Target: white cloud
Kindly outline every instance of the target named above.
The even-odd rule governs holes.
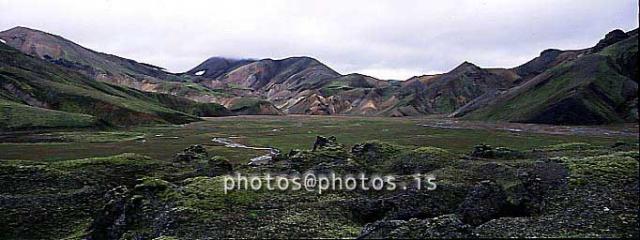
[[[395,79],[432,72],[448,71],[466,59],[484,67],[515,66],[533,57],[546,48],[574,49],[592,46],[607,32],[615,28],[630,30],[638,26],[638,9],[636,0],[490,0],[415,1],[313,0],[299,0],[180,1],[154,0],[141,1],[115,0],[76,1],[0,0],[0,29],[7,29],[17,25],[35,28],[60,35],[95,50],[106,52],[165,67],[172,71],[185,71],[213,55],[242,58],[279,58],[304,55],[314,57],[343,73],[359,71],[378,77]]]

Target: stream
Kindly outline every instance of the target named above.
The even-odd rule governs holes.
[[[272,158],[281,152],[277,149],[268,147],[259,147],[249,146],[235,142],[227,138],[212,138],[212,142],[220,144],[230,148],[239,148],[257,150],[269,151],[269,153],[264,155],[258,156],[250,159],[250,161],[248,164],[253,166],[262,165],[270,163],[274,159]]]

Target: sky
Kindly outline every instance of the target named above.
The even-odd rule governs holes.
[[[236,0],[232,1],[158,0],[93,0],[75,1],[0,0],[0,31],[20,25],[59,35],[91,49],[112,54],[163,67],[172,72],[185,72],[211,56],[260,59],[265,58],[278,59],[293,56],[309,56],[317,59],[343,74],[358,72],[380,78],[401,80],[418,75],[447,72],[466,60],[482,67],[515,67],[535,57],[545,48],[578,49],[591,47],[608,32],[617,28],[627,31],[638,27],[638,0],[437,0]]]

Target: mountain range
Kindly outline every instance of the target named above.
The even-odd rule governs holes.
[[[447,73],[412,77],[404,81],[383,80],[357,73],[344,75],[315,59],[308,57],[293,57],[282,59],[235,59],[212,57],[184,73],[171,73],[160,67],[88,49],[62,37],[25,27],[16,27],[0,33],[0,102],[3,108],[0,123],[1,128],[64,127],[72,122],[79,126],[92,125],[129,125],[153,122],[183,123],[197,120],[201,117],[240,114],[311,114],[315,115],[416,116],[438,114],[467,119],[481,120],[557,124],[599,124],[638,121],[638,29],[628,32],[615,29],[590,48],[579,50],[544,50],[539,56],[515,68],[482,68],[466,61]],[[38,120],[34,116],[52,116]]]

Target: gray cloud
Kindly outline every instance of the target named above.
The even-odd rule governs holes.
[[[240,58],[279,58],[304,55],[315,57],[342,73],[359,72],[382,78],[406,79],[411,76],[446,71],[467,60],[484,67],[512,67],[531,59],[547,48],[576,49],[589,47],[594,44],[607,32],[615,28],[630,30],[638,26],[638,8],[636,0],[510,0],[394,1],[334,0],[312,1],[283,0],[265,1],[188,1],[136,1],[116,0],[72,1],[0,0],[0,29],[7,29],[18,25],[30,27],[57,34],[98,51],[106,52],[165,67],[174,72],[185,71],[212,55]]]

